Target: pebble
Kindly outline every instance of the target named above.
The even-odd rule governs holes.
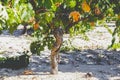
[[[64,60],[60,60],[59,64],[64,65],[69,64],[69,59],[62,59]]]

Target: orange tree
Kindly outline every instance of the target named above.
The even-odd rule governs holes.
[[[48,46],[49,49],[51,49],[51,73],[56,74],[58,71],[58,53],[63,41],[63,34],[67,33],[74,34],[81,34],[79,33],[85,34],[86,31],[88,31],[93,28],[96,24],[96,23],[100,22],[105,25],[106,23],[107,22],[112,21],[116,21],[116,27],[113,33],[111,34],[113,35],[112,46],[115,41],[115,37],[113,37],[117,34],[119,37],[120,35],[120,1],[118,0],[0,0],[0,30],[7,29],[12,33],[17,27],[20,24],[24,25],[25,27],[29,25],[32,26],[33,26],[34,32],[33,34],[36,38],[37,36],[37,41],[34,41],[31,45],[30,47],[33,54],[40,54],[40,51],[44,50],[44,46]],[[55,42],[54,40],[55,38]],[[53,43],[54,41],[54,45]]]

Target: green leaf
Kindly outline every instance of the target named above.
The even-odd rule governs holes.
[[[45,0],[44,2],[44,6],[48,9],[52,8],[50,7],[53,6],[54,4],[55,3],[51,0]]]
[[[9,32],[12,34],[17,28],[18,24],[14,23],[15,24],[11,24],[13,25],[9,27]]]
[[[74,0],[72,0],[69,2],[69,6],[72,8],[74,8],[76,5],[76,1]]]
[[[32,53],[33,54],[38,54],[39,55],[41,50],[43,50],[39,47],[41,47],[41,42],[39,41],[35,41],[31,43],[30,46],[30,50]]]
[[[116,22],[116,27],[120,27],[120,20],[119,18]]]
[[[51,22],[54,17],[54,13],[50,12],[46,12],[45,14],[45,18],[49,24],[50,21]]]

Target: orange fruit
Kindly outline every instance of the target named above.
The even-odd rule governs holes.
[[[100,9],[97,7],[96,6],[94,11],[96,15],[100,15],[101,13]]]
[[[39,28],[39,24],[40,23],[36,22],[33,27],[35,31],[36,30]]]
[[[95,26],[95,23],[94,22],[90,22],[90,26]]]
[[[77,22],[78,21],[80,17],[80,13],[78,11],[74,11],[69,14],[70,19],[72,16],[73,22]]]
[[[90,7],[87,3],[86,0],[84,0],[82,4],[82,8],[84,12],[90,12],[91,8]]]

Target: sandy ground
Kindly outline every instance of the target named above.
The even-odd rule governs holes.
[[[49,73],[50,69],[50,63],[49,59],[50,51],[48,50],[43,51],[40,56],[34,55],[33,54],[30,58],[30,63],[27,68],[16,70],[8,69],[4,68],[0,68],[0,80],[120,80],[120,51],[107,51],[106,49],[109,44],[110,46],[112,36],[108,33],[106,29],[102,27],[97,27],[96,29],[86,34],[89,35],[89,41],[85,41],[82,39],[78,37],[76,38],[72,41],[72,45],[78,48],[83,49],[88,49],[86,50],[75,51],[63,52],[60,53],[61,57],[61,61],[59,64],[59,74],[55,75],[52,75]],[[5,52],[20,52],[25,50],[29,50],[29,46],[31,42],[31,40],[25,38],[25,36],[21,36],[17,37],[8,35],[0,35],[0,51]],[[64,40],[66,40],[69,38],[65,36],[64,35]],[[28,75],[25,75],[25,71],[28,71]],[[100,62],[98,59],[100,56]]]

